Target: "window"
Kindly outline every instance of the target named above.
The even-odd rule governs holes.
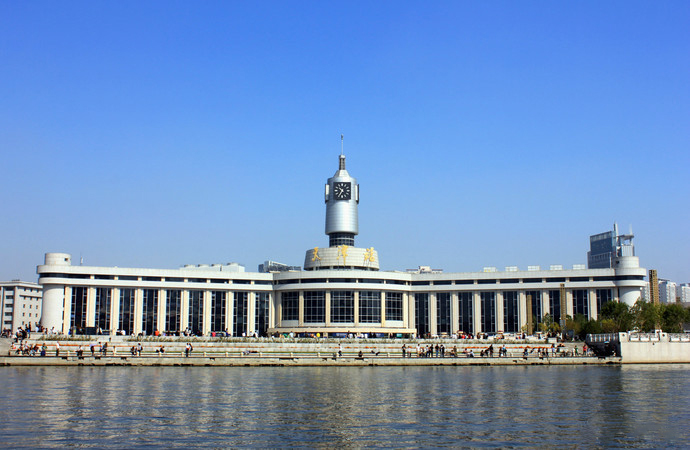
[[[269,324],[269,292],[255,292],[255,329],[258,334],[265,337]]]
[[[415,327],[416,327],[418,336],[425,337],[429,332],[428,299],[428,293],[414,293],[415,299]]]
[[[119,329],[123,331],[127,334],[132,334],[134,330],[135,291],[135,289],[121,288],[120,291],[120,306]]]
[[[167,332],[178,333],[180,330],[181,304],[181,290],[168,290],[166,293],[166,313],[165,328]]]
[[[157,329],[158,307],[158,290],[154,289],[143,289],[142,330],[145,335],[153,335]]]
[[[325,323],[325,291],[304,291],[304,323]]]
[[[480,294],[482,331],[487,333],[496,332],[496,323],[495,292],[481,292]]]
[[[88,288],[84,287],[72,287],[71,314],[70,327],[84,328],[86,326],[87,302]]]
[[[247,322],[248,300],[248,292],[234,292],[234,307],[233,336],[246,336],[247,332]]]
[[[385,292],[385,302],[386,320],[395,321],[403,321],[403,297],[401,292]]]
[[[437,334],[451,334],[451,294],[446,292],[436,294],[437,318]]]
[[[225,323],[224,323],[226,311],[226,291],[211,291],[211,331],[215,331],[220,332],[225,331]]]
[[[572,291],[573,301],[573,315],[581,314],[587,318],[589,318],[589,310],[587,290],[585,289],[577,289]]]
[[[559,322],[561,317],[560,290],[550,290],[548,296],[549,294],[549,309],[551,317],[554,322]]]
[[[607,303],[612,300],[612,293],[611,289],[597,289],[596,293],[597,313],[598,317],[601,313],[603,305]]]
[[[110,319],[111,297],[111,288],[96,288],[96,295],[95,310],[96,318],[95,325],[103,330],[110,330]]]
[[[354,323],[354,291],[332,291],[331,296],[331,322],[336,323]]]
[[[203,291],[197,290],[190,290],[189,293],[188,318],[188,328],[193,334],[198,335],[203,332]]]
[[[541,296],[541,291],[535,290],[531,291],[525,291],[525,297],[529,308],[530,298],[531,298],[532,323],[533,327],[532,330],[533,332],[538,330],[538,326],[542,321],[543,316]]]
[[[359,323],[381,323],[381,306],[380,293],[377,291],[360,291],[359,296]]]
[[[460,330],[465,333],[473,334],[473,297],[472,292],[460,292],[458,295],[459,304],[458,319]]]
[[[505,332],[514,333],[519,331],[519,312],[518,291],[507,291],[503,293],[504,313],[504,322],[503,331]]]
[[[285,321],[298,320],[299,316],[299,292],[282,292],[281,298],[282,320]]]

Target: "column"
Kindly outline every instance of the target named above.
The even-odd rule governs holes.
[[[223,291],[225,296],[225,315],[222,322],[224,326],[224,331],[229,334],[231,334],[231,328],[229,324],[231,324],[231,320],[230,320],[232,308],[233,300],[233,295],[232,291]]]
[[[437,300],[436,293],[429,292],[429,303],[428,307],[429,323],[429,332],[431,336],[439,335],[438,334]]]
[[[409,329],[414,328],[415,319],[414,300],[414,296],[407,292],[403,292],[403,314],[404,326]]]
[[[96,291],[95,287],[87,287],[87,301],[86,324],[87,327],[95,327],[95,305]]]
[[[164,289],[158,289],[158,297],[157,320],[156,329],[161,332],[166,331],[166,323],[167,301],[167,296],[166,298],[167,291]]]
[[[502,291],[498,291],[495,293],[496,303],[495,301],[496,309],[496,328],[497,332],[503,332],[505,331],[504,327],[505,323],[504,310],[504,296]]]
[[[111,304],[111,313],[110,330],[111,334],[115,334],[119,328],[120,304],[120,288],[116,287],[112,289]]]
[[[234,317],[235,291],[228,291],[226,295],[227,302],[226,315],[226,324],[228,332],[231,336],[233,335],[234,321]]]
[[[354,294],[354,325],[355,327],[359,326],[359,291],[355,290],[353,296]]]
[[[482,331],[481,318],[481,305],[480,292],[476,291],[472,293],[473,305],[473,315],[474,335]]]
[[[551,318],[555,321],[558,321],[558,318],[554,318],[550,310],[549,303],[550,305],[549,291],[548,289],[546,290],[541,291],[542,297],[542,316],[546,316],[544,315],[549,314],[553,317]]]
[[[300,290],[299,292],[298,303],[298,327],[303,327],[304,325],[304,291]]]
[[[247,334],[252,335],[256,330],[255,326],[256,316],[256,293],[252,291],[248,293],[247,308]],[[300,293],[300,302],[301,300],[301,291]]]
[[[525,291],[518,291],[519,316],[519,330],[522,330],[527,324],[528,311],[527,300],[526,296]],[[532,318],[532,323],[534,324],[536,318]],[[536,301],[533,298],[532,301]]]
[[[143,326],[142,320],[143,310],[143,291],[140,287],[135,290],[134,326],[133,334],[137,335],[142,332]]]
[[[459,301],[458,292],[451,292],[451,331],[454,335],[459,330],[460,326],[459,325]]]
[[[181,301],[180,324],[180,330],[181,334],[188,328],[189,324],[189,289],[183,289],[181,293]]]
[[[269,310],[268,315],[269,313],[268,324],[269,328],[275,328],[277,322],[276,317],[277,317],[275,301],[275,295],[273,292],[269,292],[268,295]],[[226,311],[227,313],[227,308]]]
[[[596,290],[594,289],[588,289],[588,293],[589,319],[594,320],[598,319],[597,303]]]
[[[382,292],[379,293],[381,309],[381,325],[382,327],[386,327],[386,302],[383,290]]]
[[[331,325],[331,293],[328,289],[325,293],[325,326],[327,327]]]
[[[574,315],[573,298],[573,294],[572,289],[566,289],[566,307],[565,314],[568,316],[573,317]]]
[[[202,296],[203,307],[202,326],[202,333],[205,335],[209,335],[211,330],[211,292],[208,290],[204,290]]]

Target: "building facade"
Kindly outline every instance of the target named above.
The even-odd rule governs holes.
[[[38,266],[39,281],[43,286],[43,326],[64,332],[93,329],[130,334],[179,333],[186,330],[198,334],[226,333],[235,337],[256,334],[289,333],[328,336],[341,336],[349,333],[382,336],[441,336],[459,333],[515,333],[523,331],[528,322],[536,324],[548,314],[556,321],[563,317],[579,314],[596,319],[603,304],[609,301],[620,301],[632,305],[640,297],[646,271],[639,266],[630,235],[625,248],[612,256],[612,267],[591,269],[578,265],[569,270],[556,265],[545,271],[533,265],[524,272],[513,266],[504,271],[457,273],[427,270],[413,272],[380,271],[378,254],[373,247],[356,248],[355,237],[358,233],[359,184],[345,170],[345,155],[340,155],[338,171],[327,182],[325,189],[327,247],[314,247],[306,250],[304,270],[273,271],[266,273],[220,270],[216,266],[196,267],[187,266],[176,270],[73,266],[69,253],[46,253],[45,264]]]
[[[42,286],[36,283],[26,282],[16,280],[9,282],[0,282],[0,296],[2,316],[2,327],[3,331],[9,330],[13,332],[20,328],[30,327],[33,331],[39,322],[41,317],[42,303]]]

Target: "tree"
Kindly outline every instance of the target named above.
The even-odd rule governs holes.
[[[634,317],[629,307],[625,303],[609,301],[602,306],[601,316],[602,320],[602,327],[606,333],[611,333],[622,332],[631,330],[634,325]],[[607,323],[604,325],[604,320]]]
[[[690,309],[683,308],[681,304],[673,304],[661,305],[660,317],[661,319],[661,329],[670,333],[679,333],[683,332],[683,324],[690,321]]]
[[[633,315],[636,328],[643,332],[651,332],[658,328],[661,324],[661,306],[639,299],[631,309]]]

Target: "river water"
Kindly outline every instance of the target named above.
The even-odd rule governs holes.
[[[367,446],[400,447],[458,446],[471,447],[690,447],[690,366],[678,365],[645,366],[393,367],[242,367],[37,367],[0,368],[4,392],[0,399],[0,446],[8,448],[61,447],[65,446],[133,448],[146,446],[167,447],[362,447]]]

